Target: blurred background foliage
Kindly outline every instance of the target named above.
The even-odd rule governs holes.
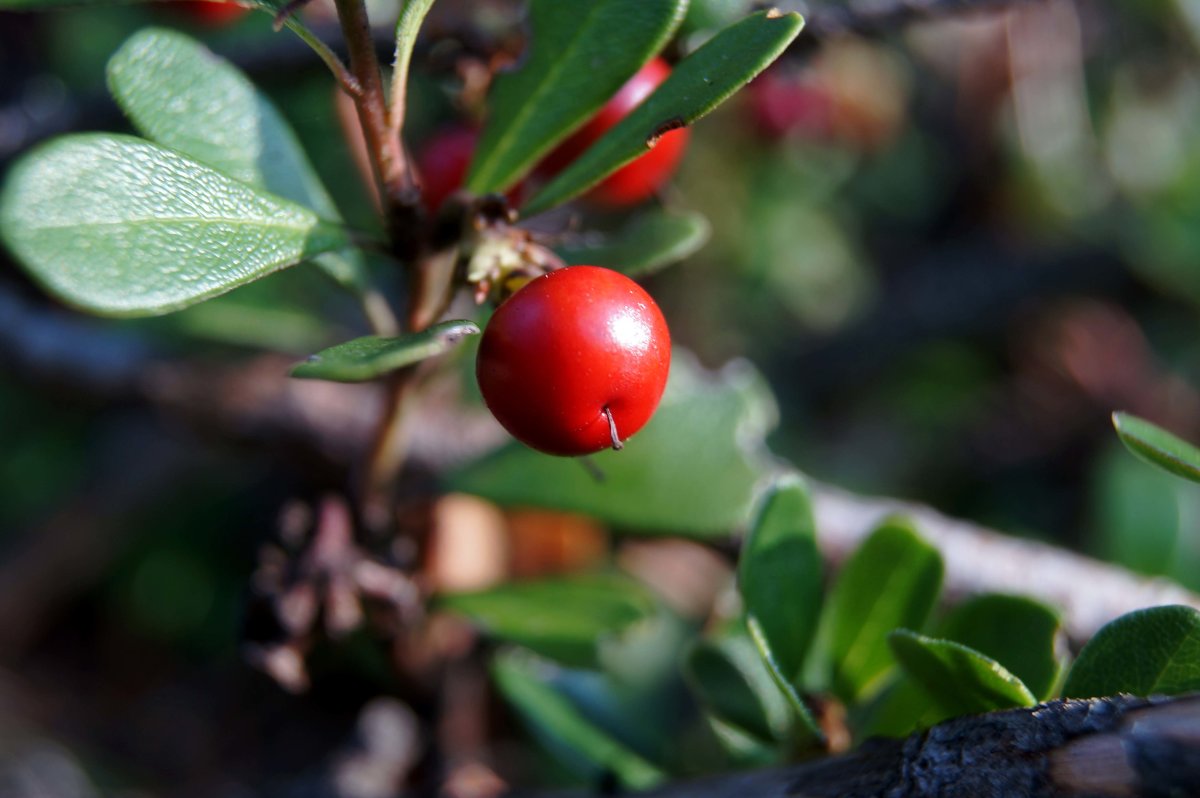
[[[907,497],[1008,532],[1042,538],[1200,589],[1200,489],[1129,457],[1110,430],[1109,412],[1125,408],[1197,441],[1200,435],[1200,4],[1190,0],[1113,4],[1051,0],[915,23],[865,36],[810,37],[694,131],[691,150],[665,203],[702,212],[711,221],[712,241],[688,262],[647,280],[681,344],[711,368],[745,357],[766,376],[780,410],[770,448],[812,477],[865,492]],[[281,795],[350,734],[366,699],[393,690],[379,643],[361,636],[313,652],[311,693],[295,700],[239,663],[247,592],[259,547],[276,537],[278,509],[296,495],[310,498],[327,486],[258,452],[218,445],[137,405],[78,395],[52,379],[11,378],[0,379],[0,582],[9,586],[0,613],[0,702],[36,728],[73,741],[77,763],[46,738],[0,729],[1,774],[18,788],[55,778],[54,796],[143,787],[174,794],[241,795],[268,773]],[[372,230],[378,222],[342,135],[332,82],[314,57],[261,13],[209,28],[166,3],[0,15],[0,166],[45,136],[71,129],[124,129],[103,87],[104,62],[130,33],[148,24],[179,26],[241,64],[282,108],[351,226]],[[364,331],[351,303],[302,266],[171,317],[108,324],[138,342],[207,360],[246,358],[262,348],[299,356]],[[512,3],[440,1],[427,28],[443,38],[417,52],[409,129],[416,148],[438,129],[478,114],[479,51],[514,54],[521,42]],[[438,511],[501,525],[509,541],[507,574],[530,575],[601,562],[608,553],[599,528],[586,520],[456,502]],[[661,719],[687,704],[672,663],[646,662],[633,682],[565,672],[554,678],[603,725],[623,722],[613,707],[666,704]],[[680,37],[689,43],[743,8],[732,0],[696,0]],[[15,297],[49,303],[7,262],[1,271],[0,324]],[[650,757],[677,728],[623,729]],[[679,555],[713,584],[727,572],[700,552]],[[332,10],[317,1],[304,10],[312,25],[328,31]],[[62,573],[62,583],[40,588],[28,563]],[[667,641],[690,633],[677,618],[659,627]],[[375,20],[393,19],[396,3],[371,3]],[[29,750],[51,764],[30,772]],[[621,218],[587,217],[598,226],[616,226]],[[418,711],[432,697],[404,696]],[[439,645],[458,646],[452,629]]]

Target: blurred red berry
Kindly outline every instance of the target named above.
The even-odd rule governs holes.
[[[674,173],[684,154],[690,134],[689,128],[683,127],[663,133],[647,153],[613,173],[590,192],[588,198],[600,204],[615,207],[629,206],[646,200],[662,187]],[[596,115],[552,152],[542,163],[541,168],[544,173],[552,175],[562,171],[651,94],[671,73],[670,67],[662,58],[655,58],[644,65],[601,109]]]

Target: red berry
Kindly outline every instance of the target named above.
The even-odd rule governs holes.
[[[215,27],[227,25],[242,17],[249,9],[228,0],[181,0],[170,5],[183,12],[198,24]]]
[[[748,85],[748,96],[752,118],[759,133],[765,138],[774,140],[781,139],[794,132],[808,138],[828,138],[832,131],[833,103],[827,91],[813,79],[785,73],[772,68],[759,76]]]
[[[670,361],[670,339],[666,322],[652,298],[631,279],[615,271],[593,266],[574,266],[551,272],[530,282],[498,307],[481,338],[476,367],[477,379],[484,399],[491,412],[512,435],[533,448],[554,455],[570,456],[587,454],[614,447],[640,430],[654,413],[666,385]]]
[[[430,214],[436,214],[444,202],[453,194],[461,188],[478,143],[479,133],[476,129],[460,125],[444,128],[428,141],[419,152],[416,160],[423,195]],[[524,195],[524,184],[520,183],[506,194],[509,204],[515,206],[519,204]]]
[[[441,130],[422,148],[417,157],[417,163],[423,195],[430,213],[435,214],[448,197],[461,187],[478,141],[478,132],[470,128],[458,126]]]
[[[615,172],[593,189],[587,197],[601,204],[617,207],[636,204],[652,196],[672,176],[683,156],[690,134],[688,128],[682,127],[662,134],[648,152]],[[644,65],[601,109],[595,116],[551,153],[543,163],[544,171],[553,174],[561,171],[626,116],[647,97],[670,75],[670,67],[662,58],[655,58]]]

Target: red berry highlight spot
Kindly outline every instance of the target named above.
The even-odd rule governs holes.
[[[636,282],[617,272],[594,266],[574,266],[555,271],[533,280],[500,305],[483,333],[476,365],[477,378],[485,403],[504,428],[528,446],[552,455],[576,456],[616,447],[640,430],[656,410],[667,381],[670,362],[670,339],[666,322],[653,299]]]

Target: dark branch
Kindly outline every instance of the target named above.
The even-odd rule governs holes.
[[[1087,700],[1053,701],[1036,707],[954,719],[903,740],[872,740],[851,754],[776,769],[743,773],[683,784],[674,784],[643,794],[639,798],[932,798],[1048,798],[1122,796],[1196,796],[1200,778],[1200,696],[1144,699],[1125,696]]]
[[[229,366],[209,366],[154,355],[139,339],[117,332],[111,326],[32,302],[0,282],[0,368],[45,388],[68,389],[73,395],[144,402],[219,440],[246,444],[289,461],[344,474],[367,449],[382,398],[379,385],[352,385],[288,379],[289,359],[273,355]],[[1171,602],[1200,608],[1200,597],[1166,580],[1140,577],[1120,568],[1038,542],[1018,539],[938,513],[921,505],[883,498],[860,496],[819,484],[815,490],[815,508],[823,555],[839,563],[884,516],[897,513],[910,516],[945,557],[947,591],[953,597],[993,591],[1030,595],[1062,609],[1068,635],[1077,642],[1088,639],[1102,624],[1130,610]],[[504,434],[484,411],[464,411],[456,400],[452,384],[433,383],[416,399],[413,411],[422,421],[413,425],[409,463],[438,472],[478,456],[504,440]]]
[[[895,30],[915,21],[981,12],[996,11],[1021,3],[1039,2],[1041,0],[852,0],[844,4],[825,3],[815,7],[806,16],[805,37],[820,39],[843,34],[876,35]]]

